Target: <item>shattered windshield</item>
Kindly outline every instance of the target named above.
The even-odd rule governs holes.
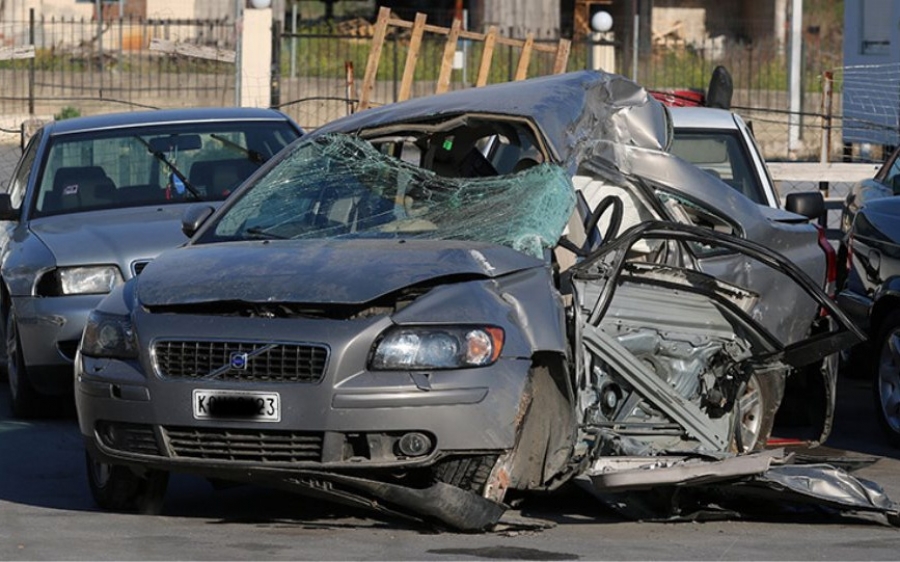
[[[541,259],[545,249],[555,246],[574,207],[575,196],[570,178],[562,167],[546,164],[535,166],[518,173],[484,178],[447,178],[381,153],[366,141],[346,135],[334,134],[317,137],[300,145],[229,207],[210,233],[199,241],[262,239],[401,238],[482,241],[506,246]]]

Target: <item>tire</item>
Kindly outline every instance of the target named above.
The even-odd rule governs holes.
[[[161,514],[170,473],[164,471],[148,470],[144,476],[139,476],[126,466],[113,465],[97,462],[87,450],[85,454],[87,477],[92,496],[96,504],[104,510],[118,512],[136,512],[149,515]]]
[[[21,349],[21,341],[18,334],[15,316],[10,312],[7,318],[5,333],[6,338],[6,353],[7,357],[6,368],[7,381],[9,386],[11,407],[13,415],[18,418],[27,418],[36,417],[45,411],[46,404],[42,404],[42,396],[33,387],[29,380]]]
[[[890,442],[895,446],[900,446],[900,311],[893,311],[885,318],[880,327],[876,345],[877,360],[872,370],[873,374],[873,393],[874,405],[879,424]]]
[[[455,458],[444,461],[434,466],[433,471],[433,477],[435,481],[449,484],[482,496],[492,470],[498,459],[497,455],[482,455],[469,457]]]
[[[771,434],[775,419],[775,415],[781,400],[778,391],[777,381],[773,375],[761,375],[753,373],[743,388],[735,406],[734,433],[734,448],[739,452],[761,450],[765,448],[767,441]]]

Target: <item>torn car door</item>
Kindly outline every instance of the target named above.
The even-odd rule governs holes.
[[[758,244],[700,227],[664,222],[644,222],[630,229],[569,270],[574,299],[571,314],[573,349],[578,350],[575,370],[580,439],[593,470],[617,470],[624,457],[648,466],[662,458],[695,454],[727,455],[762,448],[771,433],[772,421],[780,403],[788,368],[810,363],[864,338],[860,332],[811,279],[785,258]],[[833,330],[800,341],[786,342],[761,324],[756,316],[766,297],[698,271],[689,247],[726,248],[777,272],[784,283],[794,284],[833,319]]]

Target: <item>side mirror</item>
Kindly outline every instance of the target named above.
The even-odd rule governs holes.
[[[13,221],[19,219],[19,210],[14,208],[13,209],[11,198],[8,193],[0,193],[0,221]]]
[[[206,204],[196,204],[187,208],[182,217],[182,232],[189,238],[193,236],[213,213],[215,209],[214,207]]]
[[[801,192],[799,193],[792,193],[787,195],[785,203],[785,209],[789,211],[806,217],[810,219],[818,219],[824,215],[826,209],[823,195],[819,192]]]

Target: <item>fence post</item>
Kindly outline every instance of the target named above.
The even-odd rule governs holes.
[[[273,30],[272,21],[272,8],[256,8],[243,11],[243,21],[240,40],[242,46],[239,59],[240,67],[240,107],[266,107],[271,96],[271,67],[273,54],[271,50],[273,41],[270,36]]]
[[[833,90],[833,71],[825,71],[823,77],[822,104],[822,145],[821,149],[820,162],[825,163],[830,161],[831,141]]]
[[[34,93],[35,81],[35,63],[36,57],[32,57],[30,61],[29,70],[28,99],[28,103],[29,115],[33,116],[35,112],[35,97]],[[34,49],[35,39],[35,8],[29,8],[29,45]]]
[[[296,1],[292,2],[291,13],[291,36],[290,75],[291,79],[296,77],[296,42],[298,10],[298,5]]]
[[[272,54],[271,58],[270,107],[275,108],[279,107],[280,103],[280,87],[281,65],[281,42],[282,38],[281,27],[281,21],[272,18],[271,43]]]

